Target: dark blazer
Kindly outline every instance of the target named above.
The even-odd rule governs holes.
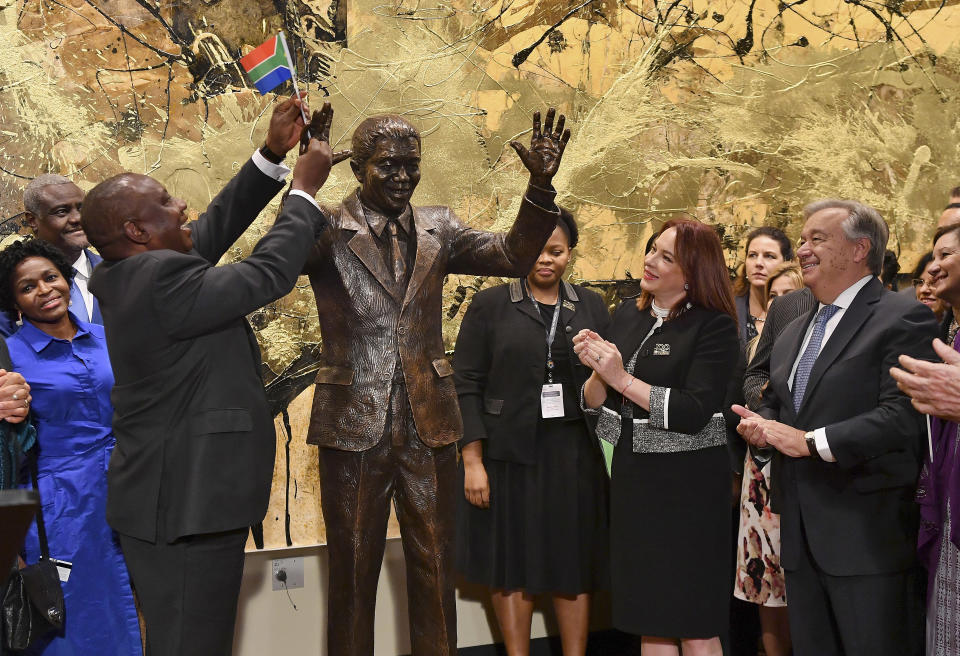
[[[651,393],[651,413],[633,404],[633,419],[650,418],[650,428],[662,429],[667,418],[666,429],[673,433],[696,434],[705,428],[716,413],[722,412],[740,348],[735,320],[727,314],[699,307],[693,307],[658,328],[645,344],[638,357],[638,376],[655,389]],[[639,310],[633,298],[622,303],[614,313],[609,338],[618,348],[626,365],[656,321],[649,312]],[[621,411],[622,396],[611,390],[604,405],[617,414]],[[671,390],[667,407],[659,408],[655,400],[667,387]],[[602,431],[607,415],[603,414],[598,421],[597,432]],[[718,445],[725,443],[725,431],[721,426]],[[638,451],[635,439],[634,451]]]
[[[759,413],[805,431],[825,427],[828,444],[837,462],[829,463],[813,457],[793,458],[775,455],[773,506],[781,515],[782,564],[788,569],[797,568],[804,543],[800,518],[813,559],[826,573],[837,576],[878,574],[905,570],[916,564],[917,507],[913,499],[925,434],[922,419],[888,373],[901,353],[928,360],[935,359],[930,342],[938,334],[933,312],[915,300],[885,290],[878,278],[873,278],[857,295],[822,350],[811,373],[802,405],[796,413],[787,382],[807,329],[817,310],[816,306],[789,324],[774,343],[770,360],[770,383],[763,394]]]
[[[745,405],[743,394],[743,383],[746,366],[746,350],[741,349],[729,383],[723,407],[723,411],[727,432],[727,447],[732,471],[739,475],[743,475],[745,457],[747,452],[747,444],[737,432],[740,418],[732,409],[732,404]]]
[[[749,341],[747,334],[747,328],[750,317],[749,308],[749,303],[750,293],[749,289],[745,294],[734,297],[735,307],[737,312],[738,334],[742,344],[746,345]]]
[[[194,250],[186,254],[168,250],[149,251],[116,262],[104,261],[95,270],[89,286],[100,301],[109,352],[116,380],[112,395],[116,441],[108,472],[107,520],[118,533],[149,541],[235,529],[261,521],[267,508],[274,462],[275,432],[260,377],[260,351],[245,315],[292,290],[322,216],[304,197],[289,196],[277,221],[244,261],[223,266],[214,266],[282,186],[247,162],[191,226]],[[158,515],[165,521],[158,529]]]
[[[548,328],[518,279],[508,284],[482,290],[473,297],[461,324],[454,355],[454,377],[464,424],[461,446],[477,440],[484,440],[484,455],[493,459],[526,464],[536,463],[536,429],[540,414],[540,392],[545,376],[546,332]],[[592,372],[574,355],[572,338],[585,327],[605,336],[610,322],[610,316],[601,297],[593,291],[563,281],[562,302],[557,332],[565,336],[570,359],[570,375],[573,381],[573,396],[578,399],[580,388]]]
[[[790,322],[807,313],[816,306],[817,302],[809,288],[805,287],[774,299],[768,310],[764,327],[759,336],[754,356],[747,366],[743,382],[743,394],[747,407],[756,410],[759,405],[763,391],[769,381],[770,371],[770,355],[776,340]]]
[[[418,436],[427,446],[436,447],[456,442],[463,432],[450,363],[445,357],[441,329],[442,295],[445,275],[453,273],[518,277],[528,273],[556,224],[559,213],[553,204],[554,192],[530,188],[521,203],[516,221],[508,233],[493,233],[466,227],[447,206],[412,207],[416,254],[409,280],[402,298],[379,249],[355,192],[334,209],[324,209],[331,227],[317,241],[303,272],[309,275],[315,295],[324,345],[314,396],[307,443],[348,451],[363,451],[377,444],[383,436],[396,361],[399,356],[406,388]]]

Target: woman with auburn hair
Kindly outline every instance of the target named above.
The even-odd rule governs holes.
[[[736,312],[720,241],[711,227],[692,220],[678,219],[665,223],[645,259],[641,298],[624,302],[615,312],[607,341],[592,331],[582,330],[574,340],[576,355],[593,371],[580,392],[584,411],[598,416],[597,435],[614,445],[610,498],[611,577],[613,624],[618,629],[641,636],[642,656],[704,655],[721,656],[720,634],[726,630],[729,604],[730,487],[731,483],[723,408],[728,385],[739,355]]]

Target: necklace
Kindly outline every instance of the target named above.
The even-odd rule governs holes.
[[[751,312],[748,312],[751,322],[765,322],[765,320],[767,313],[764,309],[762,304],[758,304],[761,311],[755,315]],[[752,291],[749,297],[748,307],[753,304],[753,300],[754,302]]]
[[[655,316],[661,319],[666,319],[670,313],[670,309],[664,309],[657,305],[655,301],[651,301],[651,310]]]

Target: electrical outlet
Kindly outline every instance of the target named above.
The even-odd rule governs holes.
[[[304,586],[304,565],[302,557],[278,559],[272,560],[272,588],[274,591],[279,590],[301,588]]]

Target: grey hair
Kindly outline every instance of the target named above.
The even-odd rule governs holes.
[[[803,216],[805,220],[815,213],[827,209],[842,209],[847,211],[848,216],[843,220],[841,227],[847,239],[853,241],[865,238],[871,242],[867,260],[868,269],[875,275],[880,275],[882,269],[884,256],[889,237],[889,227],[877,210],[858,201],[842,199],[822,199],[806,205],[803,209]]]
[[[24,190],[23,197],[23,204],[26,211],[36,216],[41,215],[44,210],[42,198],[42,192],[48,186],[62,184],[73,184],[72,180],[64,176],[55,174],[41,174],[30,181]]]
[[[352,163],[362,168],[375,151],[377,141],[382,138],[403,140],[414,137],[421,147],[421,138],[418,130],[405,119],[397,115],[376,115],[366,119],[358,125],[352,136]]]

